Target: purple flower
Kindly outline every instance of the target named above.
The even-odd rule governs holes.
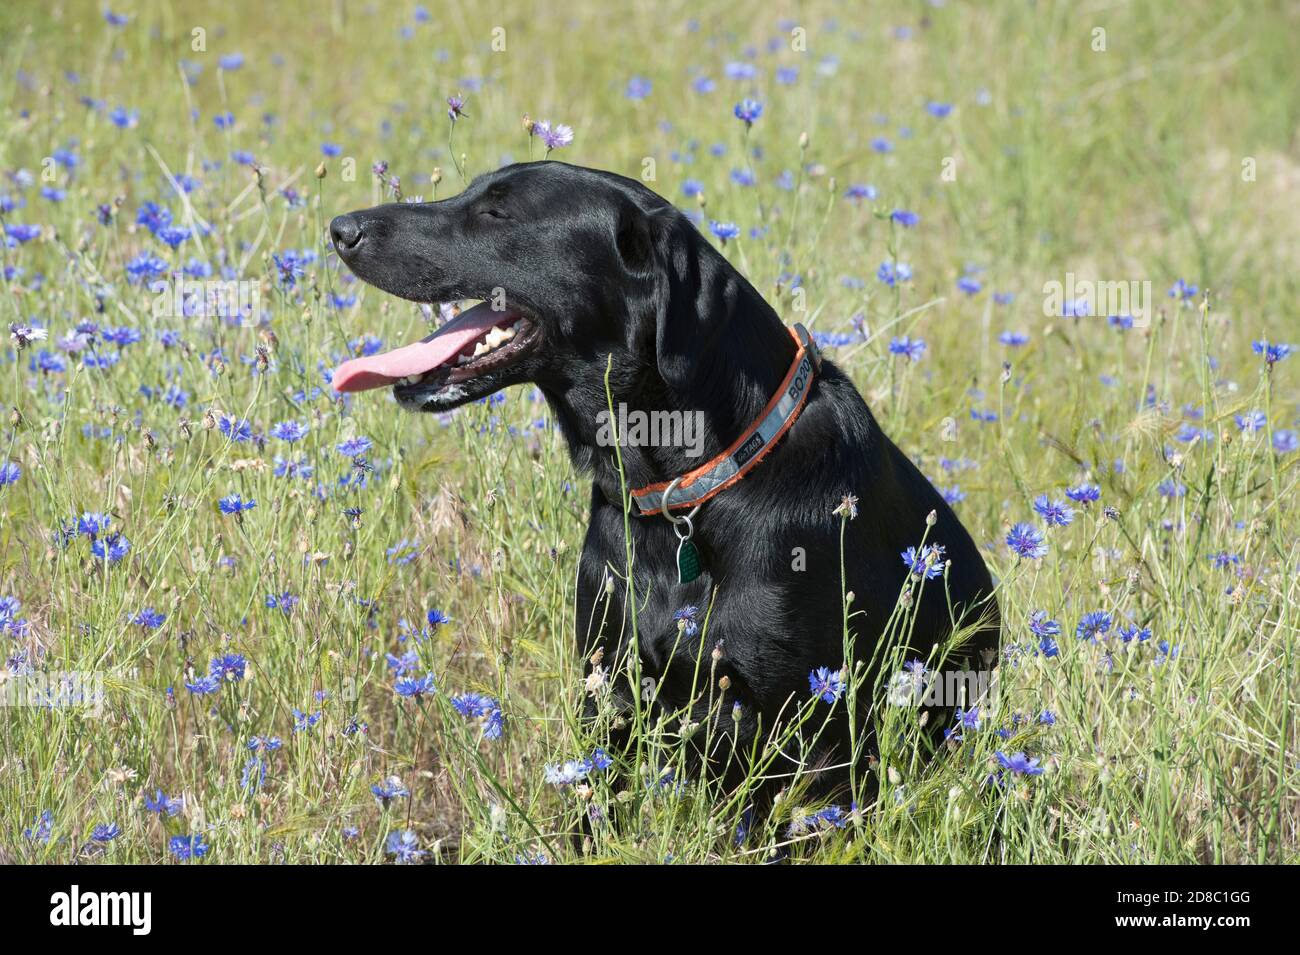
[[[763,114],[763,104],[753,99],[746,98],[735,105],[733,112],[736,118],[742,120],[748,129]]]
[[[629,81],[625,89],[625,97],[631,100],[642,100],[649,96],[653,88],[653,84],[650,80],[640,76],[634,76]]]
[[[918,338],[914,339],[905,335],[892,338],[889,344],[889,352],[895,355],[905,356],[914,362],[920,361],[927,349],[927,343],[922,339]]]
[[[1065,493],[1068,498],[1073,501],[1080,504],[1087,505],[1098,500],[1100,496],[1100,489],[1096,484],[1083,483],[1079,485],[1065,490]]]
[[[1076,637],[1080,639],[1087,639],[1093,642],[1098,642],[1098,637],[1104,636],[1111,629],[1113,621],[1112,616],[1104,610],[1086,613],[1081,619],[1076,628]]]
[[[388,837],[386,844],[386,850],[388,854],[394,856],[396,864],[413,864],[419,862],[427,852],[418,848],[418,838],[412,830],[393,831]]]
[[[202,834],[196,835],[181,835],[173,836],[169,841],[169,848],[172,854],[180,861],[187,861],[205,856],[210,848]]]
[[[531,134],[541,139],[548,153],[555,149],[565,147],[573,143],[574,133],[572,127],[562,124],[553,124],[548,120],[540,120],[533,124]]]
[[[738,226],[733,223],[726,223],[714,220],[710,222],[710,230],[714,236],[724,243],[730,239],[734,239],[738,237],[740,233]]]
[[[812,671],[809,676],[810,693],[828,703],[834,703],[843,693],[846,687],[842,670],[832,671],[828,668],[822,667]]]
[[[451,702],[456,711],[467,719],[483,720],[482,735],[484,739],[495,740],[501,736],[503,727],[503,714],[498,700],[482,694],[472,692],[453,697]]]
[[[454,124],[459,117],[468,115],[464,109],[465,98],[458,94],[453,94],[447,98],[448,114],[449,120]]]
[[[1011,528],[1006,537],[1006,545],[1020,557],[1037,560],[1046,555],[1048,548],[1041,533],[1033,525],[1026,523],[1018,523]]]
[[[394,684],[394,690],[399,697],[419,700],[428,695],[433,695],[436,691],[436,684],[432,674],[428,673],[423,677],[409,677],[397,680]]]
[[[1034,509],[1043,519],[1048,526],[1068,526],[1074,518],[1074,510],[1065,502],[1060,500],[1050,501],[1046,495],[1040,495],[1033,502]]]
[[[945,549],[943,545],[935,545],[926,545],[919,550],[915,547],[910,547],[903,551],[900,556],[912,576],[933,579],[943,576],[944,570],[943,558]]]
[[[1037,776],[1043,774],[1043,768],[1039,766],[1037,758],[1030,758],[1023,752],[1018,752],[1009,756],[998,750],[995,755],[1001,767],[1015,775]]]
[[[254,508],[258,505],[255,499],[244,500],[240,494],[233,493],[218,500],[218,507],[222,514],[237,515]]]
[[[1266,364],[1270,366],[1288,357],[1293,352],[1293,346],[1289,344],[1277,343],[1271,343],[1266,339],[1252,342],[1252,351],[1264,357]]]

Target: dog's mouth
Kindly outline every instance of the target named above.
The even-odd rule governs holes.
[[[358,392],[391,385],[400,403],[416,406],[439,405],[449,407],[479,396],[469,383],[481,379],[494,391],[502,385],[500,372],[519,362],[537,343],[537,323],[517,308],[494,309],[486,300],[465,311],[423,340],[382,353],[351,359],[340,365],[331,378],[334,389],[340,392]]]

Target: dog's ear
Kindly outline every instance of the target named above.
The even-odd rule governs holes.
[[[682,213],[674,208],[650,213],[645,219],[653,252],[654,283],[655,349],[656,364],[661,377],[671,387],[684,391],[692,384],[701,365],[701,358],[709,353],[731,317],[740,293],[737,274]]]

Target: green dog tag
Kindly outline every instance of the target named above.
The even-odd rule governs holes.
[[[693,581],[701,575],[701,566],[698,551],[692,542],[688,539],[681,539],[677,553],[677,566],[679,577],[679,583],[687,583]]]

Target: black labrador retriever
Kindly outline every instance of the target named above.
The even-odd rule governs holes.
[[[637,181],[609,173],[551,161],[512,165],[479,177],[457,196],[432,203],[390,204],[336,217],[329,228],[336,252],[358,277],[396,296],[422,303],[483,299],[422,342],[344,363],[333,385],[344,392],[391,385],[398,404],[415,411],[443,412],[519,383],[534,382],[548,401],[576,466],[593,474],[591,513],[577,583],[578,646],[599,678],[610,664],[620,700],[635,692],[617,670],[632,646],[638,647],[639,679],[652,681],[654,706],[693,723],[713,719],[715,745],[706,757],[730,774],[758,740],[771,740],[817,692],[834,701],[845,662],[845,619],[870,700],[891,678],[914,690],[924,680],[926,707],[970,706],[972,699],[940,699],[953,674],[988,673],[996,652],[999,624],[990,576],[973,541],[939,493],[883,432],[849,378],[785,326],[771,307],[679,210]],[[637,641],[623,585],[608,587],[609,575],[625,573],[624,493],[608,429],[624,412],[695,414],[702,427],[694,448],[670,441],[619,444],[627,489],[639,489],[632,510]],[[802,763],[828,794],[848,778],[848,762],[868,756],[872,739],[859,727],[851,754],[846,718],[825,720],[824,711],[810,725],[823,727],[814,750],[766,766],[777,787]],[[898,642],[935,672],[897,672],[902,653],[886,658],[879,645],[885,628],[905,631]],[[606,368],[616,417],[608,415]]]

